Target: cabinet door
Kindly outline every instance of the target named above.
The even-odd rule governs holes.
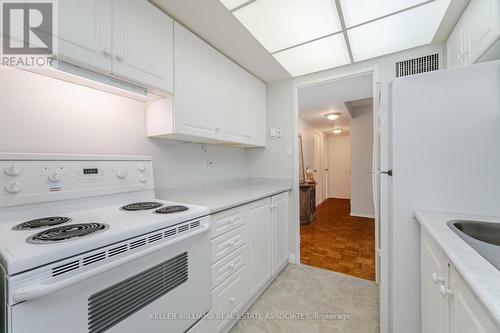
[[[58,29],[59,41],[58,50],[59,56],[62,60],[75,65],[101,72],[109,73],[111,70],[111,36],[112,31],[111,22],[111,0],[66,0],[58,2],[58,14],[59,24]]]
[[[247,136],[247,116],[248,112],[247,103],[247,97],[246,72],[238,66],[228,59],[221,55],[218,55],[219,89],[221,106],[217,121],[217,126],[218,136],[220,140],[239,143],[245,143]]]
[[[175,132],[182,134],[190,135],[207,138],[216,138],[215,125],[216,108],[218,104],[216,66],[216,52],[210,46],[179,24],[175,23],[174,26],[174,65],[175,69],[174,73],[175,79],[174,109],[175,115]]]
[[[442,284],[449,289],[448,269],[448,261],[446,257],[426,232],[422,229],[421,240],[421,297],[422,332],[431,333],[448,333],[449,303],[449,298],[441,296],[439,289]]]
[[[486,311],[476,298],[472,293],[467,285],[463,281],[456,271],[452,268],[450,276],[450,284],[452,293],[451,300],[450,327],[450,332],[457,333],[494,333],[498,331]]]
[[[266,146],[267,121],[266,106],[266,88],[265,84],[256,78],[248,74],[248,126],[248,144],[264,147]]]
[[[469,4],[465,13],[466,21],[467,19],[468,42],[468,51],[471,63],[474,63],[500,36],[500,1],[496,0],[472,0]]]
[[[137,0],[113,0],[113,30],[114,40],[112,70],[113,74],[146,86],[173,93],[173,20],[147,1]]]
[[[272,235],[273,235],[272,239],[273,251],[272,274],[274,275],[280,271],[287,262],[289,253],[289,236],[288,232],[289,218],[289,204],[288,193],[283,193],[272,197]]]
[[[271,216],[270,199],[264,199],[248,205],[247,234],[247,283],[248,297],[251,298],[266,284],[271,277],[271,259],[272,255],[271,242]]]

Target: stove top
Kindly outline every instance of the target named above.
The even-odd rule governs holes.
[[[168,214],[181,212],[185,211],[190,209],[189,208],[185,206],[181,205],[174,205],[170,206],[166,206],[156,210],[153,212],[160,214]]]
[[[128,211],[136,211],[149,210],[157,208],[162,206],[162,204],[158,202],[150,201],[146,201],[148,202],[139,202],[128,204],[120,208],[123,210]]]
[[[30,243],[36,244],[68,241],[73,240],[84,237],[89,236],[94,233],[106,230],[109,227],[105,224],[99,223],[82,223],[78,224],[71,224],[48,229],[38,233],[33,236],[31,236],[26,240]]]
[[[209,208],[195,205],[187,205],[159,200],[128,200],[112,198],[109,205],[93,208],[75,210],[71,204],[49,205],[43,208],[26,206],[21,210],[14,210],[0,215],[0,256],[2,266],[6,269],[8,274],[14,274],[102,247],[127,239],[177,224],[199,218],[210,213]],[[153,206],[165,208],[166,212],[172,210],[177,212],[170,214],[154,213],[153,208],[147,210],[129,211],[121,209],[128,202],[152,202]],[[54,227],[49,224],[53,222],[60,222],[58,226]],[[103,199],[97,202],[101,205],[108,203]],[[46,216],[38,219],[37,215]],[[33,225],[38,228],[28,227]]]
[[[51,217],[47,217],[39,218],[31,220],[21,223],[17,225],[12,228],[14,230],[23,230],[40,229],[38,228],[53,226],[69,222],[71,221],[71,219],[67,217],[55,216]]]

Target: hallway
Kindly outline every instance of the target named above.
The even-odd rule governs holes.
[[[336,199],[330,198],[317,207],[317,217],[312,224],[301,226],[301,263],[350,275],[369,280],[375,280],[375,227],[374,218],[350,217],[350,199]]]

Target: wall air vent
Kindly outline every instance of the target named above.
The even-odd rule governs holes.
[[[438,70],[439,68],[439,54],[435,53],[437,54],[433,54],[421,57],[408,60],[401,61],[396,63],[396,77],[401,77],[421,73]]]

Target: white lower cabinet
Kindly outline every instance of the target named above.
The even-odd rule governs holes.
[[[495,333],[499,331],[483,307],[449,261],[447,257],[426,231],[422,229],[421,236],[421,294],[422,332],[429,333]]]
[[[247,285],[249,295],[254,295],[264,286],[271,276],[271,269],[272,247],[271,243],[272,232],[271,199],[268,198],[249,204],[248,211],[247,236],[248,242],[247,252],[248,254],[248,262]]]
[[[204,332],[227,333],[237,321],[237,314],[244,312],[286,265],[289,251],[288,242],[288,225],[289,221],[288,204],[288,192],[280,194],[250,203],[215,214],[211,217],[211,224],[212,290],[212,307],[210,316],[211,330]]]

